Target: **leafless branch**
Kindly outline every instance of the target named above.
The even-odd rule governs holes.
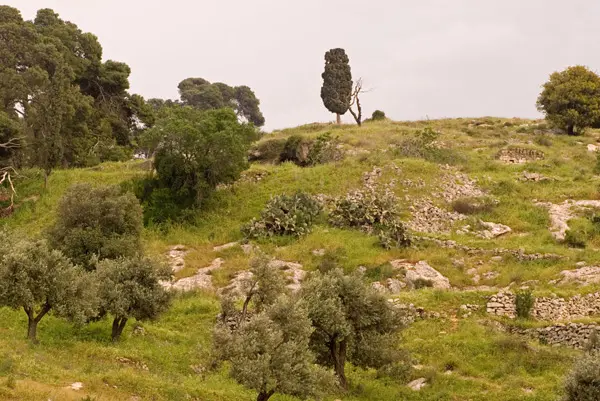
[[[9,142],[1,143],[0,144],[0,149],[15,149],[20,147],[21,145],[20,138],[16,137],[18,138],[12,138],[7,141]]]
[[[355,120],[360,127],[362,123],[362,110],[359,97],[360,94],[365,92],[363,89],[363,83],[362,78],[359,78],[354,85],[354,88],[351,97],[351,101],[350,105],[349,110]],[[356,113],[352,108],[355,104],[357,108]]]
[[[7,167],[0,170],[0,185],[3,185],[6,181],[11,191],[10,199],[11,203],[6,210],[12,211],[14,204],[14,197],[17,193],[13,183],[11,174],[17,174],[13,167]]]

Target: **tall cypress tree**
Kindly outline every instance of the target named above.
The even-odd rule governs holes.
[[[336,120],[339,125],[342,122],[340,116],[346,113],[350,107],[352,91],[353,87],[351,69],[349,65],[349,59],[343,48],[332,49],[325,53],[325,69],[322,75],[323,81],[323,85],[321,89],[321,97],[326,108],[331,112],[336,114]]]

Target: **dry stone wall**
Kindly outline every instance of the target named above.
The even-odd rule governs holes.
[[[555,297],[542,297],[536,298],[530,316],[538,320],[551,321],[567,321],[592,316],[596,316],[600,315],[600,293],[593,293],[586,295],[580,295],[567,299]],[[490,297],[487,304],[487,312],[494,315],[512,318],[516,318],[515,295],[509,292],[503,293],[502,292]]]
[[[540,328],[527,329],[515,328],[513,327],[508,330],[512,333],[524,335],[539,340],[541,343],[553,346],[564,346],[579,349],[583,349],[589,346],[591,342],[591,336],[600,334],[600,326],[593,324],[583,324],[571,323],[569,324],[561,324]]]

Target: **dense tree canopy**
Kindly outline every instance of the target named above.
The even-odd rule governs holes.
[[[572,66],[561,72],[556,72],[551,75],[549,81],[545,84],[537,102],[538,109],[546,114],[546,118],[559,128],[564,129],[571,135],[579,133],[584,129],[600,122],[600,78],[597,74],[583,66]]]
[[[102,48],[95,35],[82,32],[75,24],[63,20],[51,9],[40,9],[32,22],[23,20],[18,10],[7,6],[0,6],[0,35],[3,39],[0,43],[0,110],[6,118],[22,122],[22,134],[28,147],[23,150],[25,155],[21,161],[43,168],[48,175],[54,167],[88,165],[99,161],[124,157],[123,149],[130,146],[141,128],[152,124],[152,109],[146,105],[142,98],[128,93],[130,68],[125,64],[113,61],[102,62]]]
[[[351,70],[349,63],[349,59],[344,50],[340,48],[328,50],[325,55],[325,69],[322,75],[323,83],[321,90],[321,97],[326,108],[331,112],[337,114],[337,122],[340,123],[340,116],[346,113],[350,106],[352,99],[353,84]]]
[[[0,254],[0,306],[6,306],[16,309],[23,309],[28,316],[28,338],[33,341],[37,341],[37,327],[42,318],[51,311],[60,316],[64,316],[76,321],[83,322],[89,317],[93,316],[97,308],[95,284],[91,277],[78,267],[73,266],[69,260],[59,251],[52,250],[43,242],[15,241],[10,248],[10,252],[4,252]]]
[[[60,250],[75,262],[89,270],[95,268],[91,258],[108,259],[113,259],[126,256],[131,257],[141,253],[142,210],[139,202],[133,194],[121,191],[118,187],[101,187],[95,188],[88,184],[76,184],[69,188],[59,203],[56,222],[50,229],[48,233],[49,242],[55,248]]]
[[[182,104],[194,107],[201,110],[206,110],[217,109],[227,107],[234,109],[238,116],[242,117],[256,126],[260,127],[264,125],[265,121],[264,117],[260,110],[260,102],[251,89],[247,86],[230,87],[229,85],[219,82],[213,83],[201,78],[188,78],[179,83],[178,87]]]
[[[153,128],[147,131],[144,135],[156,147],[154,163],[156,175],[150,179],[145,180],[137,189],[138,196],[144,201],[146,220],[163,221],[177,218],[178,211],[195,206],[199,206],[219,184],[233,183],[248,166],[247,153],[252,142],[258,138],[258,134],[254,126],[239,122],[235,113],[230,109],[224,109],[201,111],[191,107],[186,106],[169,108],[161,111],[161,117]]]

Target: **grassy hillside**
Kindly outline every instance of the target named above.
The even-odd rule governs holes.
[[[550,347],[505,334],[497,328],[497,320],[480,311],[465,319],[456,315],[462,304],[484,305],[486,297],[496,290],[462,291],[474,286],[472,268],[482,277],[478,284],[502,289],[512,283],[514,289],[527,282],[537,294],[573,295],[597,291],[596,286],[555,286],[550,283],[562,270],[573,269],[576,263],[600,264],[600,237],[590,234],[586,248],[572,248],[555,240],[549,231],[550,219],[546,209],[535,204],[539,201],[558,203],[568,199],[600,200],[595,155],[586,148],[600,137],[596,130],[578,138],[551,134],[540,121],[488,118],[410,122],[371,122],[362,127],[313,124],[268,134],[258,145],[296,135],[315,138],[326,132],[338,138],[347,155],[342,161],[302,168],[291,163],[254,163],[237,184],[218,190],[202,211],[198,211],[190,224],[145,228],[144,241],[148,252],[163,256],[173,244],[182,244],[192,251],[186,256],[186,268],[176,276],[187,277],[219,256],[225,260],[223,267],[214,273],[213,283],[224,287],[236,272],[247,268],[248,257],[239,247],[216,253],[212,247],[243,239],[239,227],[258,215],[272,195],[301,191],[338,197],[363,186],[363,175],[377,167],[382,168],[380,182],[394,181],[403,217],[409,222],[416,201],[427,199],[442,210],[452,211],[452,204],[440,197],[449,181],[459,188],[469,180],[498,203],[456,222],[447,233],[426,233],[428,237],[453,240],[460,244],[485,249],[503,248],[531,253],[553,253],[562,258],[522,261],[512,256],[493,261],[490,256],[439,247],[431,243],[412,248],[386,250],[378,246],[377,238],[357,231],[336,229],[321,221],[309,235],[298,240],[287,238],[259,244],[262,249],[279,259],[301,263],[307,271],[316,268],[321,259],[312,252],[321,248],[339,255],[342,266],[349,271],[364,265],[371,280],[386,279],[386,263],[394,259],[424,260],[449,279],[454,289],[449,291],[426,289],[400,292],[397,298],[442,314],[441,318],[418,321],[403,332],[401,344],[414,358],[413,378],[428,377],[429,385],[417,393],[407,388],[406,383],[376,376],[376,372],[349,368],[350,393],[328,395],[327,400],[556,400],[564,377],[579,352],[564,348]],[[228,378],[226,370],[211,370],[210,332],[220,305],[215,293],[197,292],[178,297],[170,311],[155,322],[142,324],[144,335],[134,335],[132,323],[119,344],[109,343],[110,325],[107,320],[76,328],[52,316],[40,322],[38,346],[25,342],[25,313],[0,308],[0,400],[80,400],[89,395],[94,400],[250,400],[254,395]],[[43,190],[43,176],[35,171],[24,171],[18,179],[18,210],[0,224],[25,236],[40,236],[51,223],[59,197],[71,183],[116,184],[146,172],[142,162],[110,163],[90,169],[54,171],[47,190]],[[513,232],[492,240],[455,232],[467,224],[474,226],[481,220],[508,225]],[[513,146],[542,151],[545,159],[523,164],[506,164],[495,159],[499,151]],[[427,126],[439,132],[433,152],[411,155],[405,144]],[[544,181],[521,180],[525,171],[550,178]],[[74,382],[83,382],[83,390],[75,391],[67,387]],[[274,400],[294,400],[290,397],[274,396]]]

